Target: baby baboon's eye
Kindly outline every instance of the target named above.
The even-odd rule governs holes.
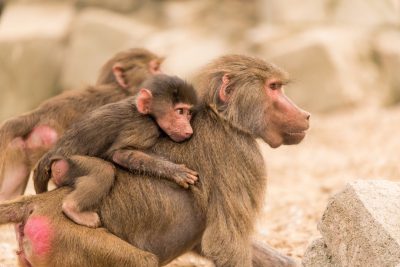
[[[179,115],[183,115],[184,113],[184,112],[183,108],[180,108],[176,109],[176,111]]]

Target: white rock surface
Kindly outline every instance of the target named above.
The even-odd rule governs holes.
[[[2,19],[0,25],[0,41],[11,40],[15,40],[19,41],[39,38],[60,39],[66,38],[73,15],[74,11],[73,7],[66,3],[45,3],[41,4],[9,4],[2,15]]]
[[[323,238],[319,238],[315,240],[308,246],[308,247],[303,257],[302,264],[305,267],[341,267],[341,265],[337,263],[335,259],[333,258],[324,241]]]
[[[341,192],[336,195],[331,199],[319,225],[319,229],[329,250],[342,266],[398,266],[400,261],[400,183],[393,182],[382,180],[356,181],[351,183]]]
[[[140,0],[74,0],[76,1],[78,6],[95,6],[120,12],[129,12],[134,10],[146,1]]]
[[[367,80],[369,83],[375,74],[369,75],[372,71],[368,63],[363,62],[362,72],[358,68],[361,64],[358,60],[358,56],[362,47],[358,45],[358,50],[354,50],[355,48],[354,44],[363,39],[357,37],[351,32],[341,29],[326,27],[322,27],[283,36],[273,41],[266,42],[263,46],[259,48],[266,59],[274,62],[289,72],[294,82],[287,87],[286,91],[291,98],[300,106],[312,112],[324,112],[354,105],[361,101],[366,92],[363,89],[363,85]]]
[[[346,0],[304,0],[300,2],[295,0],[288,0],[284,1],[276,0],[261,0],[259,10],[261,20],[266,23],[271,24],[294,26],[308,26],[312,24],[323,24],[370,27],[384,25],[400,25],[400,3],[396,0],[354,0],[350,1]]]
[[[284,1],[276,0],[266,0],[264,1],[260,1],[260,7],[259,11],[261,19],[265,22],[271,24],[294,24],[292,23],[308,24],[322,22],[326,21],[327,16],[327,12],[326,5],[327,1],[323,0],[318,1],[312,0],[304,0],[300,2],[296,0],[288,0]]]
[[[71,5],[63,3],[38,3],[34,4],[29,3],[25,4],[8,4],[1,17],[0,30],[0,89],[1,93],[0,104],[0,121],[11,116],[28,110],[36,106],[43,100],[57,91],[57,81],[59,76],[64,55],[65,45],[65,39],[67,38],[71,22],[74,15],[74,10]]]
[[[96,81],[99,69],[108,59],[121,50],[133,47],[142,47],[144,42],[155,29],[151,26],[114,12],[104,10],[95,8],[89,8],[82,11],[77,18],[74,24],[70,42],[63,71],[62,84],[62,89],[74,89],[79,88],[82,84],[93,83]]]
[[[172,73],[180,76],[184,78],[190,78],[202,67],[213,59],[225,54],[232,52],[223,39],[216,37],[218,36],[203,35],[199,33],[188,30],[183,30],[173,29],[157,33],[149,38],[146,42],[145,46],[151,50],[157,51],[161,54],[167,56],[162,68],[168,73]]]
[[[327,7],[332,21],[334,23],[348,25],[373,26],[392,24],[400,25],[400,2],[396,0],[350,0],[352,1],[344,0],[334,0],[329,3]]]

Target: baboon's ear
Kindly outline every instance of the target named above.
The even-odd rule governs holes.
[[[227,90],[230,80],[227,74],[224,74],[223,78],[222,76],[222,81],[221,86],[219,90],[219,99],[223,102],[227,102],[229,100],[230,96],[228,91]]]
[[[136,98],[136,106],[139,113],[144,114],[149,114],[151,110],[151,106],[153,98],[151,91],[145,88],[142,88],[138,93],[137,97]]]
[[[113,74],[115,78],[115,79],[119,85],[123,88],[128,88],[128,84],[126,81],[126,79],[123,67],[120,63],[115,63],[112,68]]]
[[[164,59],[163,58],[161,59],[154,59],[149,62],[149,70],[151,74],[157,74],[162,73],[161,68],[160,70],[161,64]]]

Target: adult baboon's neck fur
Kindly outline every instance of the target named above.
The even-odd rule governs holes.
[[[216,116],[218,116],[223,123],[222,124],[227,127],[228,127],[232,130],[234,129],[247,135],[251,138],[254,138],[252,133],[248,130],[233,122],[224,117],[218,109],[216,105],[214,104],[210,104],[205,106],[206,109],[210,109]]]
[[[173,142],[169,137],[163,137],[151,148],[152,152],[178,164],[184,164],[189,168],[199,173],[199,181],[187,191],[164,179],[145,178],[149,175],[131,174],[125,171],[119,170],[117,174],[115,186],[103,202],[100,213],[104,226],[118,236],[135,244],[138,233],[133,229],[150,229],[149,222],[155,228],[173,224],[182,224],[181,221],[173,221],[177,213],[175,208],[177,199],[176,194],[182,195],[178,201],[190,201],[189,207],[194,208],[190,212],[191,216],[197,216],[200,225],[219,225],[208,229],[214,229],[239,238],[243,237],[248,238],[253,230],[255,218],[263,203],[266,185],[265,165],[257,144],[253,137],[231,125],[212,109],[204,105],[193,118],[192,123],[194,132],[192,137],[187,141],[180,143]],[[127,218],[120,214],[129,214],[133,219],[131,223],[123,222]],[[199,226],[194,234],[199,234],[204,230]],[[207,232],[208,235],[217,236],[217,233]],[[250,241],[240,239],[242,243]],[[172,197],[167,196],[172,193]]]
[[[252,218],[262,205],[266,182],[265,165],[257,144],[254,138],[246,131],[224,119],[215,109],[207,105],[201,108],[192,121],[194,133],[191,139],[182,143],[175,143],[164,137],[154,148],[155,152],[174,162],[184,164],[199,173],[199,181],[197,185],[192,187],[197,203],[202,210],[207,210],[211,202],[217,201],[226,202],[224,206],[239,217],[250,223],[255,220]]]

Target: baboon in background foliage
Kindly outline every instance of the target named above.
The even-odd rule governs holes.
[[[5,121],[0,127],[0,200],[10,199],[22,194],[25,190],[31,170],[43,154],[49,150],[70,126],[84,115],[93,110],[106,104],[118,101],[136,93],[136,87],[149,77],[160,72],[160,65],[163,59],[149,51],[144,49],[135,48],[118,53],[106,63],[100,72],[96,86],[89,86],[83,90],[65,92],[46,101],[35,110]]]
[[[294,266],[293,261],[270,248],[252,240],[255,219],[262,206],[265,193],[266,177],[264,162],[255,139],[260,137],[273,148],[285,144],[298,144],[304,137],[309,125],[309,114],[296,106],[284,95],[282,88],[287,80],[286,74],[276,67],[259,59],[238,55],[220,57],[205,68],[200,77],[200,87],[202,106],[192,121],[194,133],[191,139],[182,143],[176,143],[164,137],[153,146],[153,152],[174,162],[183,164],[199,173],[199,181],[188,190],[184,190],[164,179],[154,179],[144,175],[135,175],[121,170],[117,171],[115,183],[110,193],[97,208],[104,227],[108,230],[86,228],[75,224],[61,215],[61,201],[72,190],[67,187],[34,196],[28,196],[0,205],[0,223],[19,223],[21,251],[18,255],[22,262],[29,262],[34,266],[154,266],[164,265],[187,251],[195,251],[211,260],[218,266],[240,267],[259,266]],[[87,157],[71,156],[72,160],[102,168],[106,163],[100,160]]]

